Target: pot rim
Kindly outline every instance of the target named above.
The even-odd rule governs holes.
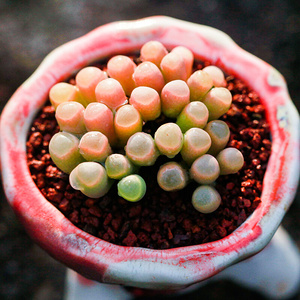
[[[32,238],[50,254],[68,266],[87,277],[102,282],[116,283],[149,288],[173,288],[185,286],[205,279],[217,273],[226,267],[258,252],[266,246],[276,231],[296,192],[299,175],[299,116],[289,96],[286,84],[281,74],[270,65],[242,49],[226,34],[216,29],[163,16],[155,16],[138,20],[116,22],[101,26],[81,37],[62,45],[48,55],[34,73],[15,93],[8,102],[1,115],[1,159],[3,186],[10,204]],[[272,141],[272,151],[263,184],[262,202],[250,217],[231,234],[220,240],[204,244],[165,250],[156,250],[119,246],[104,241],[90,235],[77,228],[43,197],[31,178],[26,159],[26,143],[27,133],[35,115],[45,102],[50,89],[54,84],[67,78],[76,71],[90,63],[108,55],[131,52],[138,49],[148,40],[160,40],[169,50],[178,44],[192,49],[196,58],[209,60],[229,73],[237,76],[258,93],[266,109],[266,117],[271,127]]]

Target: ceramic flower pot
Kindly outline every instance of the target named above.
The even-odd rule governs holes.
[[[273,67],[238,47],[227,35],[215,29],[166,17],[160,16],[133,21],[112,23],[98,28],[87,34],[58,48],[48,55],[36,71],[15,93],[6,106],[1,117],[1,160],[4,189],[10,204],[31,237],[52,256],[70,268],[90,279],[100,282],[113,283],[151,289],[178,289],[204,280],[216,274],[222,270],[261,251],[269,242],[279,226],[283,217],[294,198],[299,174],[299,116],[289,97],[284,79]],[[154,250],[113,245],[78,229],[44,198],[31,178],[26,159],[26,137],[34,116],[43,105],[47,99],[50,88],[56,83],[64,80],[81,68],[92,62],[113,54],[131,52],[138,49],[148,40],[158,40],[170,49],[180,44],[192,50],[196,58],[208,60],[227,72],[240,78],[250,87],[258,93],[266,109],[266,116],[271,128],[272,142],[272,151],[263,184],[262,202],[250,217],[235,231],[223,239],[205,244],[166,250]]]

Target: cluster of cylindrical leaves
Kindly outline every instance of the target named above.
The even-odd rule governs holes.
[[[153,165],[161,154],[167,156],[170,161],[160,167],[157,176],[158,186],[167,191],[174,191],[184,188],[192,178],[201,185],[194,192],[192,201],[195,208],[204,213],[213,211],[220,205],[221,197],[212,185],[219,175],[235,173],[243,166],[244,161],[241,152],[234,148],[225,148],[229,138],[230,132],[226,123],[217,119],[229,110],[232,99],[231,94],[225,87],[224,73],[214,65],[192,73],[194,58],[191,51],[184,47],[176,47],[169,53],[160,42],[152,41],[145,44],[141,49],[141,63],[137,66],[130,57],[123,55],[114,56],[108,61],[106,70],[94,67],[87,67],[79,71],[76,76],[74,85],[64,82],[54,85],[49,94],[51,103],[56,109],[56,118],[61,130],[51,138],[49,148],[50,154],[55,164],[63,171],[70,174],[70,183],[73,188],[80,190],[89,197],[96,198],[106,195],[114,180],[118,180],[118,194],[129,201],[139,201],[146,193],[146,182],[137,174],[140,167]],[[161,125],[152,136],[142,131],[145,123],[156,119],[162,114],[174,121]],[[179,154],[181,155],[182,163],[170,160]],[[122,148],[126,149],[124,155],[120,153]]]

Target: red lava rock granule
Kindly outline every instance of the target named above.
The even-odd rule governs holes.
[[[140,202],[134,203],[129,202],[119,197],[115,185],[104,197],[97,199],[86,198],[82,193],[71,188],[68,181],[68,175],[59,170],[51,160],[48,150],[49,142],[53,134],[60,130],[55,119],[55,111],[49,104],[44,107],[34,121],[30,130],[27,143],[27,153],[28,165],[34,181],[45,197],[49,201],[67,217],[74,225],[95,236],[112,243],[119,245],[141,247],[156,249],[164,249],[199,244],[213,241],[223,238],[232,232],[245,221],[261,202],[262,182],[271,150],[270,131],[264,115],[264,108],[256,92],[252,91],[240,80],[231,76],[227,76],[227,87],[233,95],[233,102],[231,108],[222,118],[230,126],[231,134],[228,146],[237,148],[243,153],[245,160],[245,165],[237,174],[220,176],[215,184],[222,197],[221,205],[216,211],[210,214],[202,214],[195,210],[191,203],[191,195],[197,185],[191,182],[184,190],[173,192],[165,192],[160,188],[155,179],[159,167],[167,159],[161,156],[153,167],[141,168],[140,172],[147,184],[147,191],[145,196]],[[165,120],[161,118],[154,122],[147,122],[144,130],[151,133]],[[196,66],[199,70],[210,63],[204,63]]]

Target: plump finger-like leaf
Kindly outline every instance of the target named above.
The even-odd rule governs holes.
[[[208,151],[209,154],[216,155],[223,149],[224,149],[228,142],[230,137],[230,130],[228,126],[224,121],[220,120],[211,120],[204,129],[210,136],[211,140],[211,146],[209,150]]]
[[[162,112],[163,112],[165,116],[172,118],[176,118],[187,104],[190,103],[190,91],[185,81],[181,80],[175,80],[168,82],[163,88],[161,94],[161,98]]]
[[[232,147],[229,147],[224,149],[218,154],[216,158],[220,166],[220,174],[223,175],[232,174],[236,173],[243,167],[244,163],[244,158],[242,153],[237,149]]]
[[[79,90],[76,86],[65,82],[61,82],[56,84],[50,89],[49,96],[50,101],[53,107],[56,108],[61,103],[71,101],[75,101],[84,104],[81,98]]]
[[[87,131],[99,131],[105,135],[108,139],[111,145],[113,146],[117,143],[117,139],[114,127],[114,118],[113,113],[104,103],[93,102],[88,105],[85,110],[84,115],[84,121]]]
[[[82,134],[86,132],[86,129],[84,121],[84,113],[85,109],[83,105],[77,102],[73,101],[68,101],[70,102],[64,102],[58,105],[55,116],[58,123],[62,131],[66,131],[73,134]]]
[[[209,111],[209,120],[213,120],[217,119],[227,112],[229,109],[231,105],[232,101],[232,96],[230,92],[227,88],[221,87],[215,87],[210,90],[205,96],[202,100],[203,102],[207,107]]]
[[[194,56],[192,52],[187,48],[183,46],[178,46],[174,48],[173,48],[171,52],[177,54],[183,58],[185,65],[186,72],[187,76],[187,79],[192,74],[192,70],[194,61]]]
[[[126,176],[130,175],[134,172],[135,168],[131,161],[125,156],[121,154],[117,153],[112,153],[114,154],[109,155],[106,160],[105,162],[105,166],[107,173],[108,176],[113,179],[117,179],[119,180]]]
[[[91,131],[86,133],[85,133],[82,137],[79,144],[79,151],[82,156],[88,161],[104,162],[108,155],[110,155],[112,152],[110,145],[106,136],[100,132],[98,131]]]
[[[210,75],[207,73],[201,70],[197,70],[188,78],[187,83],[190,89],[190,100],[193,101],[201,101],[203,98],[213,86],[213,81]]]
[[[107,193],[111,186],[112,182],[108,177],[105,169],[101,164],[94,162],[83,162],[73,169],[71,173],[69,178],[70,184],[74,189],[79,190],[88,197],[93,198],[97,198],[101,197]]]
[[[80,70],[77,74],[75,78],[76,85],[78,88],[83,99],[85,100],[86,104],[97,101],[96,100],[95,91],[95,89],[99,82],[103,80],[108,78],[107,74],[99,68],[91,66],[89,66]]]
[[[171,123],[166,123],[160,126],[156,131],[154,137],[155,143],[157,147],[161,154],[165,155],[170,158],[174,157],[176,155],[181,151],[183,144],[183,135],[180,128],[177,124],[173,123],[169,122]]]
[[[174,191],[182,189],[187,185],[188,181],[188,176],[187,172],[179,163],[175,162],[168,162],[161,166],[158,172],[157,177],[157,181],[159,185],[163,190],[168,191]]]
[[[211,145],[211,141],[210,137],[208,133],[202,129],[198,128],[191,128],[184,134],[183,145],[180,153],[181,153],[182,157],[187,164],[190,165],[192,164],[194,160],[207,152]]]
[[[115,79],[111,78],[107,78],[99,82],[97,86],[96,85],[95,93],[97,102],[103,103],[104,104],[108,106],[111,110],[115,111],[120,107],[128,102],[127,99],[126,95],[120,83]]]
[[[154,89],[159,93],[160,93],[165,83],[163,76],[160,70],[154,63],[147,61],[145,61],[138,65],[134,72],[133,76],[133,80],[134,80],[136,86],[145,86],[150,87]]]
[[[151,135],[144,132],[138,132],[136,133],[130,137],[125,148],[126,154],[128,157],[135,165],[140,166],[149,166],[154,164],[156,160],[159,155],[159,152]]]
[[[130,104],[136,108],[140,113],[144,121],[154,120],[160,116],[161,112],[161,104],[160,97],[157,91],[152,88],[143,86],[139,86],[141,87],[138,87],[133,90],[129,99],[129,104]]]
[[[146,192],[146,184],[144,180],[141,176],[134,174],[132,175],[127,176],[120,180],[117,186],[118,190],[118,195],[127,200],[131,202],[136,202],[142,199],[144,196]]]
[[[188,103],[181,112],[177,119],[176,123],[178,124],[181,129],[183,133],[184,133],[191,128],[196,127],[200,128],[204,128],[206,126],[208,119],[209,113],[207,107],[202,102],[198,101],[194,101],[189,103]]]
[[[120,146],[124,146],[127,142],[130,136],[132,136],[134,133],[142,131],[142,127],[143,123],[141,115],[137,109],[133,106],[129,104],[128,104],[119,108],[115,114],[114,125],[115,130]]]
[[[125,94],[129,96],[134,88],[135,88],[135,83],[132,77],[133,74],[136,67],[136,65],[130,57],[123,55],[118,55],[114,56],[108,61],[107,66],[107,71],[110,77],[116,79],[122,86],[125,92]]]
[[[220,205],[221,201],[221,197],[217,190],[213,187],[208,185],[202,185],[197,188],[194,192],[192,196],[192,203],[195,209],[202,213],[211,213],[215,211]]]
[[[164,77],[166,83],[174,80],[181,80],[186,81],[188,77],[187,74],[184,59],[178,54],[174,52],[170,52],[162,58],[160,65],[160,68]]]
[[[223,71],[219,68],[215,66],[208,66],[204,68],[203,67],[203,72],[204,71],[210,75],[213,80],[213,83],[214,87],[224,87],[226,86],[226,82],[225,77]]]
[[[190,172],[191,177],[198,183],[201,184],[210,184],[214,182],[219,176],[220,172],[220,168],[218,162],[214,156],[207,154],[203,154],[205,155],[201,156],[194,161],[191,167]]]
[[[164,45],[158,41],[149,41],[142,46],[140,51],[141,55],[140,56],[141,61],[148,61],[153,63],[158,67],[160,67],[160,64],[162,59],[168,52]]]
[[[79,139],[75,136],[69,133],[65,132],[59,132],[54,135],[51,139],[49,145],[49,152],[51,157],[53,161],[59,169],[68,174],[80,163],[85,159],[80,155],[78,145],[79,147]]]

